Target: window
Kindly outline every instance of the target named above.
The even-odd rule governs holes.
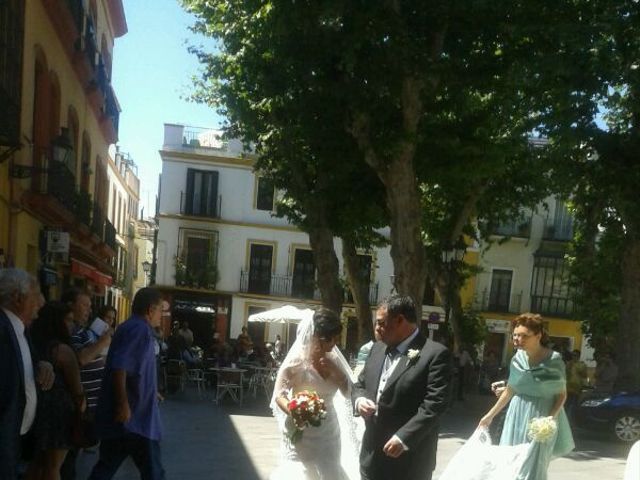
[[[256,206],[256,210],[273,211],[274,209],[274,194],[275,190],[272,182],[258,176],[257,183]]]
[[[217,171],[203,171],[192,169],[188,169],[187,176],[187,184],[186,195],[184,199],[183,206],[184,213],[188,215],[202,216],[216,218],[218,217],[218,177],[219,175]]]
[[[292,282],[291,295],[296,298],[304,298],[309,299],[313,298],[315,287],[315,264],[311,250],[303,249],[295,249],[294,262]]]
[[[540,255],[535,257],[531,296],[531,308],[532,312],[551,315],[562,316],[570,316],[573,312],[574,307],[573,296],[569,287],[569,270],[563,257],[557,257]]]
[[[512,276],[513,272],[510,270],[501,270],[497,269],[492,271],[492,278],[489,302],[489,311],[505,312],[509,311]]]
[[[186,229],[180,229],[179,237],[180,239],[180,245],[176,258],[176,284],[180,285],[193,286],[212,289],[216,286],[218,279],[217,257],[218,235],[217,231]]]
[[[557,200],[554,217],[553,230],[552,238],[560,240],[571,240],[573,237],[573,218],[564,201]]]
[[[249,270],[248,291],[251,293],[263,294],[268,295],[270,292],[272,267],[273,245],[251,244],[250,251]]]

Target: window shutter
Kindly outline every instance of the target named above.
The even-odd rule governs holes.
[[[218,184],[219,172],[215,171],[211,171],[209,179],[209,190],[207,210],[210,217],[217,217],[218,207],[217,203],[218,201]]]
[[[184,212],[189,215],[193,213],[194,186],[194,182],[196,170],[192,169],[187,169],[187,179],[186,194],[184,200]]]

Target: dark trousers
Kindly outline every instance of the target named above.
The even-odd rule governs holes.
[[[164,480],[165,473],[161,463],[160,445],[158,441],[149,439],[133,433],[128,433],[120,437],[105,439],[101,441],[98,461],[91,473],[88,480],[107,480],[113,477],[125,459],[130,455],[140,474],[141,480]]]

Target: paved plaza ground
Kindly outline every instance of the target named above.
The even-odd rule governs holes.
[[[218,407],[206,396],[199,398],[195,391],[188,391],[170,395],[162,405],[162,414],[164,426],[164,439],[162,443],[163,462],[169,480],[231,480],[235,479],[258,480],[268,479],[270,471],[276,466],[278,455],[278,434],[265,397],[249,398],[241,408],[228,400]],[[630,447],[600,436],[580,434],[576,439],[577,448],[568,457],[554,460],[550,466],[549,480],[622,480],[626,456]],[[474,429],[478,419],[492,400],[489,396],[469,395],[465,401],[456,403],[444,419],[441,432],[438,455],[438,466],[434,479]],[[83,453],[80,457],[79,480],[85,480],[97,457],[97,453]],[[127,461],[121,468],[116,479],[121,480],[138,479],[137,471],[131,462]]]

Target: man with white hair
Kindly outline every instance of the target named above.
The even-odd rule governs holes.
[[[37,314],[44,302],[37,280],[23,269],[0,269],[0,479],[17,479],[22,446],[32,426],[35,416],[37,401],[36,387],[46,390],[51,388],[54,379],[53,366],[47,362],[36,362],[33,357],[28,339],[25,332]]]

